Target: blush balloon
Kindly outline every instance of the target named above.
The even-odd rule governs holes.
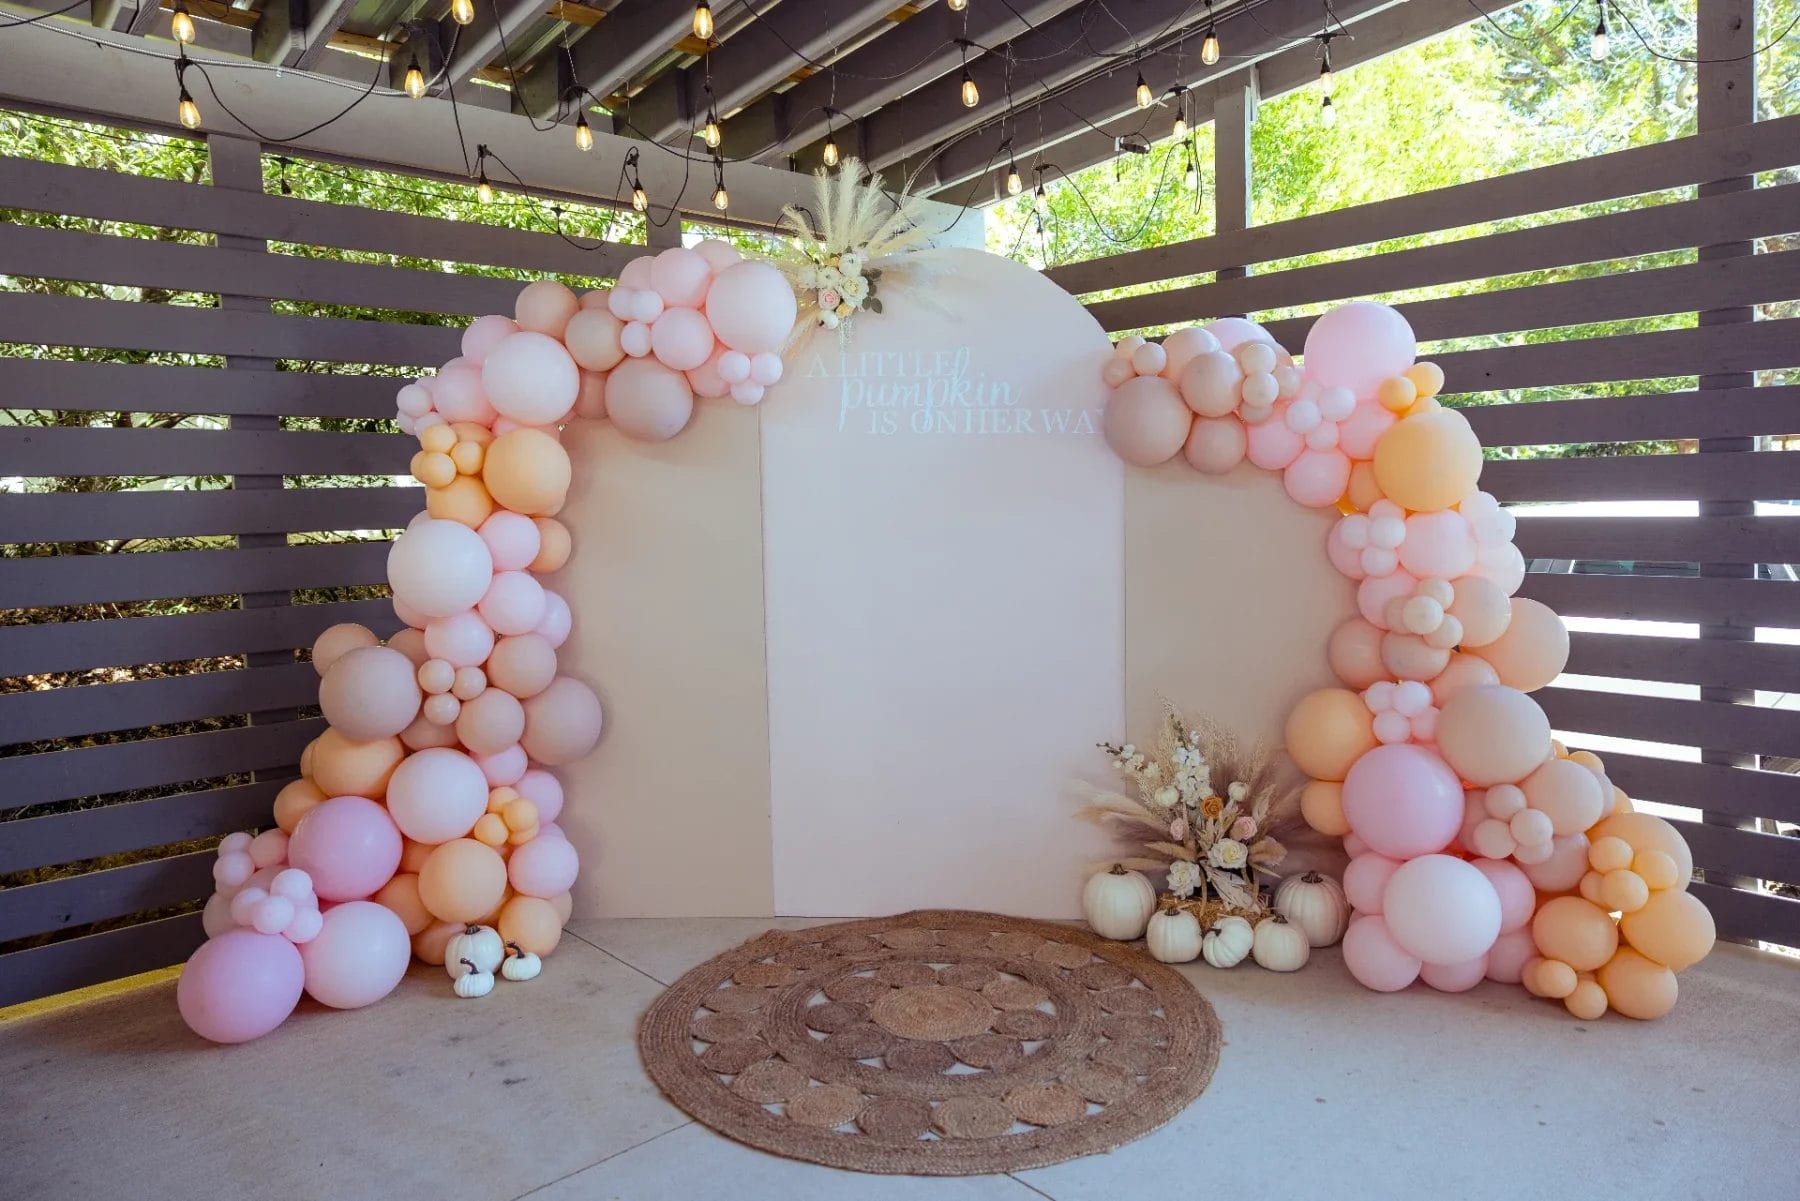
[[[1467,519],[1455,510],[1443,510],[1438,512],[1414,514],[1406,520],[1406,537],[1399,549],[1399,559],[1402,567],[1418,578],[1454,579],[1467,573],[1474,566],[1477,544]]]
[[[1252,463],[1266,470],[1282,470],[1297,459],[1306,448],[1303,437],[1288,427],[1278,407],[1274,418],[1247,426],[1247,456]]]
[[[530,517],[509,511],[500,511],[489,517],[477,530],[489,550],[495,572],[519,571],[528,566],[538,556],[541,540],[538,526]],[[480,663],[478,658],[472,665]]]
[[[1415,362],[1416,342],[1412,329],[1403,316],[1389,306],[1365,301],[1352,301],[1322,315],[1311,326],[1304,345],[1303,362],[1306,375],[1326,387],[1339,386],[1348,388],[1359,397],[1371,397],[1384,379],[1400,375]]]
[[[1479,788],[1522,780],[1550,755],[1550,724],[1542,709],[1522,692],[1503,686],[1465,687],[1449,697],[1440,710],[1435,737],[1442,754],[1461,777]]]
[[[490,424],[497,414],[484,389],[481,365],[459,358],[446,365],[434,379],[431,391],[435,408],[444,421]]]
[[[1517,984],[1521,982],[1524,964],[1539,954],[1528,928],[1502,931],[1488,952],[1486,974],[1488,979],[1505,984]]]
[[[258,933],[247,929],[230,929],[204,943],[189,959],[177,983],[177,1005],[183,1021],[195,1033],[211,1041],[226,1044],[246,1042],[268,1033],[284,1022],[298,1004],[304,985],[304,966],[299,949],[284,936]]]
[[[1342,951],[1346,967],[1357,981],[1374,992],[1398,992],[1417,980],[1422,969],[1422,962],[1401,948],[1393,938],[1383,918],[1377,914],[1354,918],[1347,929],[1342,944]]]
[[[489,588],[477,606],[481,619],[486,621],[496,635],[507,636],[529,633],[543,619],[545,608],[544,592],[541,584],[530,574],[524,571],[504,571],[495,574]]]
[[[673,437],[687,425],[693,414],[693,392],[684,376],[653,359],[637,358],[621,363],[608,377],[606,396],[608,412],[614,424],[626,435],[641,441],[662,441]]]
[[[372,901],[358,900],[335,906],[323,913],[320,932],[299,949],[305,970],[305,992],[321,1003],[336,1009],[360,1008],[386,997],[399,983],[411,959],[411,941],[404,922],[392,909]]]
[[[1236,417],[1201,418],[1194,421],[1183,449],[1184,456],[1191,465],[1202,473],[1216,475],[1227,473],[1244,460],[1248,443],[1245,427]]]
[[[327,669],[342,656],[352,650],[379,645],[379,641],[374,633],[366,627],[356,623],[340,623],[329,627],[318,635],[311,649],[311,660],[317,674],[323,676]]]
[[[580,388],[579,370],[565,347],[554,337],[527,329],[502,340],[491,349],[482,367],[482,384],[496,412],[524,426],[548,426],[564,418],[574,407]]]
[[[730,243],[717,239],[707,239],[694,246],[694,251],[702,257],[714,276],[742,260],[742,254]]]
[[[778,355],[766,351],[752,356],[750,360],[750,381],[768,388],[778,382],[783,376],[783,363]]]
[[[545,589],[546,615],[533,632],[546,640],[553,649],[559,647],[566,641],[572,630],[572,613],[565,599],[552,590]]]
[[[525,700],[543,691],[554,679],[557,665],[555,651],[547,639],[535,633],[504,638],[496,643],[486,666],[490,682],[521,700]]]
[[[580,310],[580,301],[572,290],[557,282],[549,280],[540,280],[527,285],[521,292],[515,303],[515,316],[521,329],[560,339],[568,322]]]
[[[1322,450],[1308,448],[1304,450],[1285,468],[1283,484],[1290,498],[1307,507],[1322,508],[1335,504],[1343,495],[1349,482],[1350,460],[1336,449]]]
[[[522,747],[516,743],[498,752],[474,757],[488,784],[493,787],[512,786],[520,779],[528,768],[528,759]]]
[[[720,271],[706,294],[705,312],[719,341],[746,354],[777,351],[785,342],[799,313],[795,294],[779,270],[767,263],[742,260]]]
[[[1217,339],[1199,327],[1188,327],[1168,335],[1161,344],[1166,356],[1166,361],[1162,371],[1165,377],[1179,381],[1183,369],[1195,356],[1219,349]]]
[[[1470,861],[1473,867],[1485,876],[1499,899],[1501,910],[1500,930],[1504,933],[1522,929],[1529,922],[1536,905],[1535,892],[1529,878],[1519,867],[1509,861],[1483,858]]]
[[[705,257],[692,248],[672,247],[661,252],[651,261],[650,274],[651,285],[667,305],[695,309],[702,303],[711,282],[712,270]]]
[[[1103,416],[1103,427],[1108,444],[1126,462],[1142,467],[1151,467],[1165,462],[1181,451],[1189,435],[1193,416],[1172,385],[1159,377],[1140,376],[1127,381],[1117,389],[1107,403]]]
[[[442,660],[453,668],[476,667],[486,660],[493,647],[495,635],[488,623],[473,610],[446,618],[435,618],[428,623],[424,635],[425,650],[433,659]]]
[[[699,367],[707,361],[714,349],[713,335],[706,318],[695,308],[667,308],[656,320],[651,329],[652,350],[656,358],[666,366],[677,371],[688,371]]]
[[[360,796],[335,796],[309,810],[297,823],[288,843],[289,864],[310,874],[315,894],[324,901],[345,901],[369,897],[391,878],[398,866],[401,853],[400,832],[384,806]]]
[[[1352,459],[1364,461],[1372,459],[1376,445],[1398,417],[1372,398],[1358,401],[1350,416],[1339,423],[1339,448]]]
[[[556,678],[545,690],[524,703],[525,724],[521,741],[532,759],[548,766],[560,766],[576,761],[592,750],[600,736],[603,720],[601,705],[591,688],[577,680],[565,676]]]
[[[1500,932],[1502,904],[1486,876],[1466,861],[1449,855],[1425,854],[1401,864],[1389,879],[1384,894],[1383,914],[1395,943],[1423,963],[1443,966],[1463,964],[1487,952]]]
[[[1231,351],[1248,342],[1261,342],[1272,346],[1278,346],[1273,336],[1262,326],[1244,318],[1228,317],[1215,320],[1203,327],[1218,343],[1220,350]]]
[[[486,811],[489,787],[480,766],[468,755],[448,746],[421,750],[407,758],[395,771],[388,787],[388,809],[401,832],[416,843],[434,844],[465,836]]]
[[[470,753],[477,756],[497,754],[518,743],[525,730],[525,712],[520,702],[504,690],[490,687],[463,703],[455,722],[457,737]]]
[[[1483,980],[1488,970],[1489,956],[1485,953],[1460,963],[1443,965],[1426,963],[1421,968],[1420,979],[1430,987],[1440,992],[1453,993],[1463,992],[1473,988]]]
[[[524,799],[531,801],[536,808],[540,823],[546,825],[555,821],[562,813],[565,801],[565,794],[560,782],[552,773],[539,768],[531,768],[513,786]]]
[[[1443,671],[1429,681],[1434,703],[1441,709],[1449,698],[1465,688],[1491,686],[1498,683],[1498,677],[1489,664],[1473,655],[1464,653],[1452,653]]]
[[[1399,860],[1441,851],[1455,839],[1461,827],[1465,800],[1457,774],[1436,753],[1415,744],[1380,745],[1358,758],[1344,779],[1344,813],[1352,828],[1373,850]]]
[[[464,332],[461,341],[461,356],[469,363],[476,366],[481,365],[489,351],[504,338],[519,331],[521,327],[512,319],[499,315],[488,315],[477,318]]]
[[[1343,883],[1346,898],[1356,911],[1363,914],[1381,914],[1387,882],[1400,865],[1400,861],[1374,852],[1366,852],[1353,858],[1344,870]]]
[[[1355,617],[1341,624],[1332,632],[1327,647],[1327,659],[1333,671],[1341,681],[1351,688],[1359,691],[1388,676],[1381,655],[1382,631],[1363,618]]]
[[[449,616],[472,608],[485,592],[492,578],[492,560],[486,545],[475,531],[458,522],[428,518],[410,527],[393,544],[387,556],[387,577],[398,605],[402,603],[425,618]]]
[[[623,289],[634,290],[653,288],[653,266],[655,256],[647,254],[636,257],[629,261],[621,271],[617,281],[619,286],[615,291]]]
[[[1390,628],[1386,618],[1386,609],[1389,601],[1411,596],[1419,581],[1405,571],[1397,569],[1386,576],[1364,578],[1358,586],[1357,595],[1358,609],[1366,620],[1384,631]]]
[[[736,353],[716,344],[705,363],[686,372],[686,378],[695,395],[707,399],[719,399],[729,395],[731,384],[725,381],[719,371],[719,365],[723,355]]]
[[[577,875],[579,863],[576,851],[566,839],[538,837],[516,848],[508,861],[508,878],[513,888],[520,894],[548,899],[570,889]]]
[[[565,343],[568,353],[581,368],[597,372],[609,371],[626,356],[620,338],[625,324],[607,310],[598,308],[585,308],[571,319],[565,332]]]

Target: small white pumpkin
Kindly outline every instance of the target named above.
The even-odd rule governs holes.
[[[1349,908],[1342,886],[1337,880],[1316,871],[1284,879],[1274,893],[1273,908],[1304,932],[1311,946],[1316,948],[1333,945],[1342,938],[1349,920]]]
[[[1251,954],[1254,940],[1254,930],[1246,919],[1233,915],[1220,918],[1204,936],[1202,953],[1205,962],[1216,968],[1233,968]]]
[[[495,975],[490,972],[478,970],[469,959],[462,959],[456,962],[462,974],[455,977],[453,988],[456,996],[460,998],[475,998],[487,996],[495,987]]]
[[[1111,868],[1091,876],[1083,888],[1082,903],[1084,914],[1091,928],[1102,937],[1120,941],[1131,941],[1143,936],[1156,904],[1156,892],[1150,881],[1140,873],[1115,863]]]
[[[540,957],[533,953],[526,952],[515,943],[506,943],[506,957],[501,966],[500,975],[510,981],[524,981],[534,979],[540,974],[542,965]]]
[[[1159,961],[1167,963],[1183,963],[1192,961],[1200,955],[1202,948],[1202,932],[1198,919],[1185,910],[1177,909],[1155,913],[1148,919],[1145,936],[1149,953]]]
[[[491,927],[468,925],[463,932],[449,937],[445,947],[445,967],[452,979],[461,978],[460,961],[467,960],[472,964],[474,971],[491,974],[500,966],[505,955],[504,945],[498,932]]]
[[[1278,913],[1262,919],[1254,928],[1253,957],[1258,964],[1266,969],[1281,972],[1298,970],[1309,960],[1311,947],[1306,934],[1298,927]]]

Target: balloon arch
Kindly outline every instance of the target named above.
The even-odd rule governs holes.
[[[216,1042],[254,1039],[287,1019],[304,991],[328,1006],[355,1009],[391,992],[413,958],[447,966],[461,996],[534,975],[568,922],[579,857],[557,825],[564,793],[550,769],[582,758],[600,738],[602,707],[589,685],[558,672],[557,649],[571,632],[570,606],[539,579],[568,561],[572,536],[558,518],[573,477],[559,427],[576,418],[606,418],[640,441],[671,439],[690,422],[696,396],[756,404],[778,379],[801,306],[781,269],[713,240],[632,260],[613,289],[577,294],[548,280],[524,288],[512,317],[482,316],[463,333],[460,357],[397,393],[398,424],[421,443],[410,469],[426,488],[426,508],[392,546],[387,571],[402,629],[384,643],[357,624],[329,628],[312,648],[327,729],[301,756],[301,775],[276,798],[274,830],[221,843],[203,944],[182,973],[177,1000],[190,1027]],[[1415,359],[1412,331],[1392,308],[1355,302],[1320,317],[1308,336],[1302,368],[1257,324],[1233,318],[1174,333],[1160,344],[1130,337],[1100,369],[1114,390],[1103,420],[1108,443],[1129,463],[1149,467],[1182,456],[1199,471],[1221,475],[1244,461],[1280,472],[1296,502],[1342,512],[1326,543],[1331,562],[1358,585],[1358,612],[1331,635],[1328,659],[1344,685],[1305,696],[1287,720],[1288,753],[1313,780],[1302,795],[1305,820],[1352,852],[1344,886],[1359,915],[1344,938],[1348,967],[1367,987],[1465,989],[1488,977],[1561,999],[1576,1016],[1661,1016],[1676,999],[1675,973],[1703,956],[1714,938],[1709,912],[1685,890],[1693,860],[1672,825],[1634,811],[1593,754],[1563,750],[1529,693],[1558,675],[1569,651],[1562,621],[1541,603],[1512,597],[1525,575],[1510,515],[1477,487],[1483,451],[1465,419],[1436,401],[1443,373]],[[802,271],[800,286],[830,300],[816,323],[834,327],[868,302],[860,255]]]

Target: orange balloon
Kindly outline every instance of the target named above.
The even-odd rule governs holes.
[[[414,935],[412,941],[413,955],[427,964],[442,966],[445,960],[447,944],[450,938],[465,931],[467,925],[462,922],[436,922],[418,934]]]
[[[1403,375],[1384,380],[1377,388],[1376,399],[1385,408],[1397,414],[1402,413],[1411,408],[1419,396],[1419,390],[1412,380]]]
[[[1675,973],[1668,968],[1651,960],[1629,947],[1621,947],[1614,957],[1596,972],[1597,983],[1605,990],[1610,1006],[1625,1016],[1640,1020],[1652,1020],[1662,1017],[1672,1009],[1678,997],[1679,986]]]
[[[1610,911],[1629,914],[1641,909],[1650,900],[1651,892],[1642,875],[1626,869],[1607,872],[1602,879],[1599,890],[1601,906]]]
[[[1562,999],[1570,995],[1578,984],[1578,978],[1575,972],[1567,963],[1541,957],[1528,961],[1522,975],[1522,981],[1530,992],[1537,996],[1553,999]]]
[[[457,436],[453,428],[444,424],[434,424],[418,432],[418,440],[423,451],[433,454],[442,454],[447,456],[457,441]]]
[[[1679,866],[1669,854],[1661,851],[1644,851],[1635,855],[1631,864],[1632,869],[1642,878],[1651,890],[1661,890],[1673,888],[1685,888],[1686,882],[1680,873]]]
[[[1367,512],[1374,503],[1383,498],[1371,461],[1353,461],[1345,499],[1358,511]]]
[[[1603,796],[1597,779],[1589,770],[1572,760],[1551,759],[1539,767],[1520,784],[1529,804],[1549,817],[1555,835],[1569,835],[1584,832],[1601,818],[1603,806]]]
[[[1596,872],[1605,873],[1630,868],[1633,858],[1633,851],[1629,843],[1616,836],[1602,836],[1591,839],[1588,855],[1590,867]]]
[[[488,846],[497,848],[507,842],[509,832],[502,818],[497,814],[491,812],[483,815],[476,823],[472,831],[472,837]]]
[[[517,894],[509,885],[503,891],[501,899],[491,912],[483,916],[477,924],[496,928],[501,913]]]
[[[560,941],[562,922],[557,906],[549,900],[520,895],[505,903],[498,917],[498,928],[504,942],[516,944],[525,951],[543,956],[551,953]]]
[[[1451,652],[1447,649],[1432,648],[1421,636],[1399,631],[1389,631],[1382,637],[1381,654],[1383,664],[1396,679],[1408,681],[1425,681],[1435,678],[1444,671],[1448,664]]]
[[[385,796],[388,779],[406,754],[405,748],[397,737],[361,742],[352,741],[335,729],[327,728],[315,743],[312,776],[319,789],[327,796],[354,795],[378,800]]]
[[[1541,708],[1522,692],[1503,686],[1465,687],[1449,697],[1440,710],[1436,734],[1441,754],[1466,782],[1482,787],[1522,780],[1550,755],[1550,725]]]
[[[398,870],[403,873],[418,874],[437,845],[416,842],[403,836],[403,850]]]
[[[567,453],[553,436],[535,428],[520,428],[500,436],[488,447],[481,478],[495,501],[505,508],[531,516],[552,516],[563,505],[572,477],[572,467]]]
[[[461,523],[472,528],[477,528],[494,512],[495,504],[481,478],[473,475],[457,475],[445,486],[427,488],[427,510],[432,517]]]
[[[424,631],[406,626],[387,639],[385,645],[405,655],[416,667],[421,665],[431,657],[424,647]]]
[[[1564,1000],[1565,1007],[1571,1015],[1581,1020],[1593,1021],[1603,1017],[1608,1007],[1607,993],[1592,976],[1583,974],[1579,979],[1575,989]]]
[[[495,850],[473,839],[463,838],[443,843],[432,850],[419,874],[418,888],[421,899],[433,916],[444,921],[476,922],[491,914],[501,903],[507,880],[505,863]]]
[[[1614,814],[1603,819],[1589,831],[1590,840],[1612,837],[1622,838],[1639,857],[1648,852],[1658,852],[1669,857],[1675,866],[1676,881],[1666,886],[1651,882],[1653,888],[1666,887],[1685,888],[1693,873],[1692,853],[1678,830],[1666,820],[1649,814],[1629,812]]]
[[[1362,690],[1381,679],[1387,678],[1387,670],[1382,660],[1381,647],[1384,631],[1359,616],[1347,620],[1333,631],[1327,644],[1327,659],[1338,678],[1352,689]]]
[[[420,935],[435,921],[420,899],[417,874],[401,873],[396,875],[374,895],[373,900],[395,912],[405,926],[409,935]]]
[[[1529,598],[1514,597],[1511,601],[1511,618],[1503,633],[1492,642],[1471,648],[1471,652],[1485,659],[1494,666],[1503,684],[1528,692],[1549,684],[1563,671],[1569,657],[1570,643],[1568,630],[1560,617],[1545,605]]]
[[[1714,919],[1705,905],[1689,892],[1671,889],[1653,893],[1644,907],[1623,916],[1619,926],[1629,944],[1650,959],[1678,972],[1700,961],[1711,949],[1716,937]]]
[[[543,692],[555,678],[557,664],[556,651],[545,638],[536,634],[526,634],[498,639],[485,666],[490,684],[523,701]]]
[[[479,473],[484,457],[484,443],[471,440],[458,442],[451,450],[450,457],[459,475],[468,476]]]
[[[1430,362],[1418,362],[1406,370],[1403,374],[1415,387],[1419,396],[1430,397],[1439,395],[1446,379],[1441,368]]]
[[[312,763],[315,753],[315,749],[319,740],[316,736],[303,748],[299,758],[299,769],[302,776],[310,778],[312,774]]]
[[[566,526],[555,518],[539,517],[534,519],[540,535],[540,546],[539,553],[528,566],[527,570],[543,573],[556,571],[566,563],[572,551],[572,538]]]
[[[1301,814],[1311,828],[1327,836],[1340,837],[1350,832],[1350,826],[1342,810],[1342,783],[1327,781],[1311,781],[1301,792]]]
[[[290,782],[278,793],[273,806],[273,816],[278,827],[283,831],[291,834],[301,817],[326,799],[325,794],[311,781],[303,777]]]
[[[1535,914],[1531,926],[1534,943],[1545,957],[1565,963],[1578,972],[1592,971],[1608,961],[1618,948],[1619,928],[1608,913],[1579,896],[1561,896],[1548,901]]]
[[[1484,577],[1469,575],[1452,582],[1453,599],[1446,613],[1456,617],[1464,629],[1460,645],[1466,648],[1489,645],[1504,634],[1512,619],[1512,600],[1499,585]]]
[[[1346,689],[1328,688],[1314,691],[1301,699],[1289,715],[1285,727],[1285,743],[1289,755],[1300,770],[1318,780],[1341,782],[1357,759],[1376,745],[1372,715],[1360,696]]]
[[[442,487],[453,481],[457,475],[456,465],[447,453],[422,450],[413,455],[409,465],[411,474],[418,480],[429,487]]]
[[[1376,481],[1382,492],[1400,506],[1415,512],[1434,512],[1452,507],[1476,490],[1482,463],[1482,448],[1466,419],[1446,408],[1405,417],[1390,428],[1377,444],[1373,462]]]
[[[573,900],[571,892],[566,891],[551,900],[561,923],[565,925],[569,920],[572,913]]]

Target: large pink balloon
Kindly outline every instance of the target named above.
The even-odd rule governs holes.
[[[1344,494],[1349,482],[1350,460],[1336,449],[1318,450],[1309,448],[1302,451],[1284,470],[1284,486],[1290,498],[1307,507],[1322,508],[1335,504]]]
[[[1448,965],[1462,964],[1486,953],[1501,930],[1501,901],[1485,875],[1468,862],[1450,855],[1426,854],[1405,862],[1391,875],[1384,893],[1383,914],[1393,940],[1410,955],[1427,964]]]
[[[484,361],[486,356],[498,342],[511,334],[519,332],[520,328],[516,321],[501,315],[491,314],[477,318],[464,332],[461,341],[462,356],[468,363],[478,366]]]
[[[553,774],[540,768],[531,768],[513,785],[522,797],[533,802],[537,809],[539,821],[542,825],[554,822],[561,813],[565,802],[565,794],[560,782]]]
[[[696,308],[703,302],[712,278],[712,270],[705,257],[695,249],[672,247],[661,252],[652,260],[650,272],[651,286],[660,294],[666,306]]]
[[[593,372],[605,372],[616,366],[626,355],[620,340],[624,323],[605,308],[584,308],[570,320],[564,335],[567,351],[580,367]]]
[[[599,700],[588,686],[570,677],[558,677],[548,688],[524,703],[525,727],[521,741],[532,760],[553,767],[571,763],[587,754],[599,740],[604,716]]]
[[[498,510],[479,526],[478,533],[489,549],[494,571],[499,572],[524,570],[536,558],[541,548],[541,530],[530,517],[507,510]],[[470,665],[479,665],[479,659]]]
[[[1103,427],[1108,444],[1126,462],[1142,467],[1151,467],[1167,461],[1182,450],[1190,431],[1193,415],[1172,384],[1158,376],[1142,376],[1129,379],[1117,389],[1108,401],[1103,416]]]
[[[1365,852],[1354,857],[1346,867],[1343,877],[1343,886],[1347,900],[1358,913],[1378,914],[1382,911],[1387,882],[1400,865],[1400,861],[1372,852]]]
[[[778,269],[765,262],[743,260],[720,271],[706,294],[705,312],[719,341],[746,354],[778,351],[785,342],[797,316],[797,301],[789,284]]]
[[[420,843],[435,844],[466,836],[487,809],[488,785],[480,766],[464,752],[446,747],[434,747],[418,751],[401,762],[389,780],[386,801],[394,822],[407,838]]]
[[[496,634],[503,636],[513,636],[531,632],[544,617],[546,606],[544,589],[534,576],[525,571],[503,571],[495,574],[489,588],[478,605],[478,612]]]
[[[398,866],[402,851],[401,835],[386,807],[357,795],[332,797],[308,810],[296,825],[288,844],[288,864],[310,873],[315,893],[322,901],[345,901],[369,897],[390,880]]]
[[[540,836],[514,849],[508,863],[508,878],[513,888],[522,894],[547,899],[553,898],[570,889],[575,880],[579,865],[577,853],[569,842],[562,838],[545,838]]]
[[[480,365],[460,358],[447,364],[431,382],[431,391],[435,407],[446,421],[490,424],[496,415],[483,386]]]
[[[1474,566],[1477,547],[1473,532],[1466,518],[1454,510],[1443,510],[1435,512],[1414,514],[1406,520],[1406,537],[1399,550],[1400,565],[1407,571],[1420,579],[1435,578],[1451,580],[1466,573]]]
[[[693,413],[693,392],[685,377],[654,358],[627,358],[608,375],[606,398],[608,413],[615,426],[628,436],[643,441],[662,441],[671,438],[685,428]]]
[[[487,659],[495,643],[495,634],[483,617],[474,610],[445,618],[435,618],[428,622],[424,634],[424,645],[429,657],[444,660],[454,667],[478,667]]]
[[[188,961],[177,983],[177,1005],[184,1021],[197,1035],[217,1043],[239,1043],[255,1039],[277,1028],[297,1006],[305,980],[300,951],[287,938],[240,928],[229,930],[203,944]]]
[[[538,426],[555,424],[569,413],[578,398],[580,383],[578,367],[561,342],[547,334],[525,330],[502,339],[489,352],[482,366],[482,383],[496,412],[523,425]]]
[[[1344,782],[1342,799],[1345,817],[1353,829],[1376,852],[1404,860],[1442,850],[1456,837],[1462,824],[1464,797],[1457,775],[1435,752],[1414,744],[1388,744],[1369,750],[1351,767]]]
[[[1273,418],[1247,426],[1247,456],[1252,463],[1266,470],[1282,470],[1297,459],[1306,448],[1303,437],[1287,426],[1278,407]]]
[[[679,371],[693,370],[703,365],[713,353],[714,345],[712,330],[705,316],[694,308],[667,308],[651,327],[653,353],[664,365]]]
[[[425,618],[451,616],[474,607],[486,591],[492,578],[492,559],[485,543],[473,529],[456,521],[427,518],[412,525],[393,543],[387,558],[387,575],[396,603]]]
[[[1220,349],[1228,351],[1249,342],[1262,342],[1278,348],[1278,344],[1270,333],[1259,324],[1240,317],[1225,317],[1213,321],[1202,327],[1217,340]]]
[[[369,646],[355,649],[337,658],[325,672],[319,685],[319,703],[327,721],[347,738],[360,743],[395,736],[416,718],[422,698],[412,662],[400,651],[384,646]]]
[[[340,1009],[360,1008],[383,998],[396,987],[406,971],[411,955],[411,942],[403,921],[393,910],[372,901],[354,901],[334,906],[323,913],[320,933],[299,948],[303,963],[305,992],[324,1005]]]
[[[1373,396],[1382,381],[1401,374],[1414,363],[1416,343],[1412,329],[1403,316],[1389,306],[1366,301],[1353,301],[1328,312],[1315,321],[1306,338],[1303,363],[1306,375],[1326,387],[1339,386],[1351,389],[1359,398]]]
[[[1422,968],[1422,962],[1409,954],[1395,942],[1383,918],[1377,915],[1356,917],[1350,924],[1341,943],[1345,965],[1357,981],[1373,991],[1395,992],[1407,987],[1417,979]]]

